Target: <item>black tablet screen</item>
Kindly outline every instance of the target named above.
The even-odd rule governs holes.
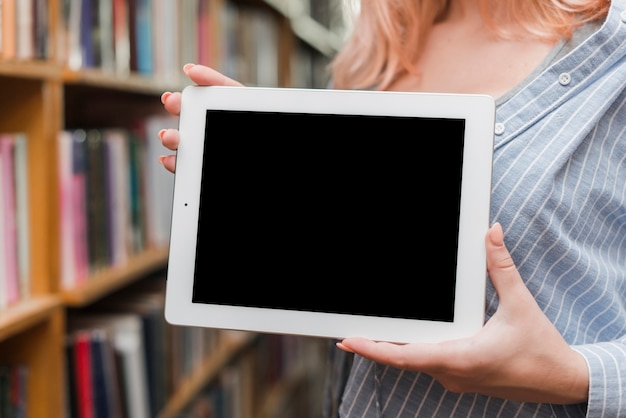
[[[211,110],[207,113],[193,298],[196,303],[217,304],[447,321],[453,320],[465,120],[459,119]]]

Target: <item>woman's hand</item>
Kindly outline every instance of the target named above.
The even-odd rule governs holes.
[[[487,266],[489,275],[499,297],[499,307],[483,328],[473,337],[432,344],[428,343],[416,343],[404,345],[373,341],[361,338],[347,338],[337,344],[339,348],[356,353],[371,360],[401,369],[419,371],[429,374],[447,389],[454,392],[471,392],[518,401],[559,403],[563,404],[586,402],[588,395],[589,376],[586,363],[582,356],[570,348],[557,330],[541,310],[522,280],[503,241],[503,233],[500,225],[496,224],[489,229],[486,238]]]
[[[187,64],[183,67],[183,71],[188,78],[197,85],[208,86],[216,85],[217,86],[242,86],[242,84],[225,76],[217,71],[207,66],[191,64]],[[180,92],[164,92],[161,97],[161,101],[167,111],[171,114],[177,116],[180,114],[181,96]],[[171,150],[176,150],[180,141],[179,133],[177,129],[164,129],[159,132],[159,138],[164,146]],[[173,173],[175,169],[175,155],[159,156],[160,163],[169,171]]]

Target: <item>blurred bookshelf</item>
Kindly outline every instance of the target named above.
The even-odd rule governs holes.
[[[181,69],[188,62],[208,65],[250,86],[324,88],[329,84],[328,64],[342,43],[345,31],[340,0],[1,0],[0,5],[0,86],[7,99],[0,103],[0,311],[0,417],[27,417],[76,418],[110,416],[129,417],[318,418],[321,413],[322,375],[327,343],[322,339],[176,327],[163,322],[162,307],[167,257],[173,177],[158,164],[157,156],[164,152],[156,136],[160,128],[177,127],[177,120],[163,110],[159,97],[163,91],[178,91],[188,84]],[[131,353],[123,343],[130,340],[145,348]]]

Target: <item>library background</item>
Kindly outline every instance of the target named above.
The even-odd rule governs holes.
[[[321,339],[170,326],[162,319],[173,179],[156,161],[164,151],[157,137],[158,129],[177,126],[177,119],[165,113],[160,102],[161,92],[181,90],[188,82],[180,70],[185,62],[208,64],[247,85],[322,88],[328,83],[327,63],[339,47],[346,29],[339,0],[0,0],[0,89],[5,97],[0,106],[0,418],[98,418],[103,417],[156,418],[316,418],[320,416],[327,341]]]

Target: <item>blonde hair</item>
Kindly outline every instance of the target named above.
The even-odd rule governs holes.
[[[432,27],[446,16],[450,0],[361,0],[350,36],[331,64],[334,88],[346,89],[359,89],[370,88],[385,89],[398,76],[412,71],[412,66],[423,50],[426,37]],[[586,23],[606,16],[611,0],[479,0],[482,15],[486,25],[497,35],[505,39],[532,38],[550,41],[570,38],[574,29]],[[498,25],[494,22],[507,22],[507,25]]]

